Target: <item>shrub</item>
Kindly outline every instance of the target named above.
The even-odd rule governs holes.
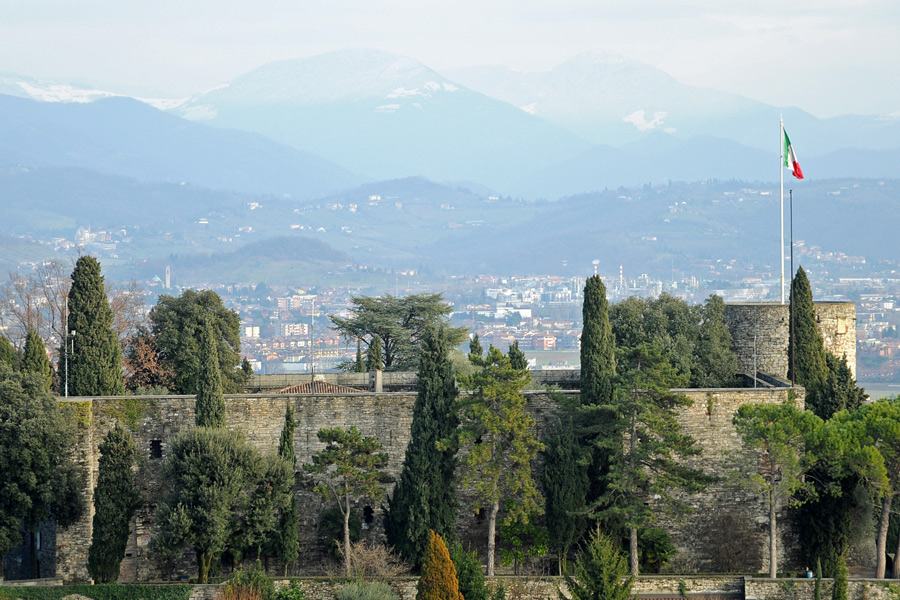
[[[489,591],[485,584],[484,572],[476,551],[466,551],[458,540],[452,547],[450,551],[451,558],[456,568],[460,592],[466,600],[488,600]]]
[[[456,570],[441,536],[430,530],[428,546],[423,561],[417,593],[416,600],[464,600],[460,593]]]
[[[283,587],[275,593],[273,600],[305,600],[305,596],[304,592],[301,588],[298,580],[292,579],[287,586]]]
[[[275,595],[275,587],[271,578],[264,572],[258,559],[252,567],[245,571],[239,571],[234,574],[226,585],[224,595],[225,600],[272,600]]]
[[[0,587],[0,599],[45,600],[60,600],[66,596],[77,594],[95,600],[188,600],[193,587],[189,585],[166,585],[162,586],[146,585],[127,585],[112,583],[110,584],[57,586]]]
[[[398,595],[387,584],[379,582],[372,583],[352,582],[342,587],[338,592],[336,596],[338,600],[400,600]]]

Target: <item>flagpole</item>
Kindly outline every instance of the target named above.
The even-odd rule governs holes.
[[[784,262],[784,254],[783,250],[784,240],[784,154],[784,141],[783,118],[780,118],[780,175],[780,240],[779,251],[781,295],[781,304],[785,304],[785,285]]]

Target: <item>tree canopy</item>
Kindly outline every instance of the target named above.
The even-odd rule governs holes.
[[[77,396],[103,396],[124,394],[123,363],[117,334],[113,327],[113,315],[106,293],[100,263],[92,256],[81,256],[77,262],[71,276],[72,282],[68,297],[67,346],[61,348],[61,356],[68,352],[68,382],[70,394]]]
[[[212,329],[224,393],[235,393],[245,384],[246,373],[238,368],[241,362],[240,352],[240,319],[236,312],[226,308],[218,294],[210,290],[197,291],[185,290],[178,298],[163,294],[149,313],[152,333],[155,337],[155,346],[159,350],[161,366],[174,374],[173,391],[184,394],[196,394],[200,383],[202,334],[207,320]]]
[[[584,289],[583,320],[580,355],[580,393],[583,404],[600,404],[608,401],[612,394],[612,380],[616,373],[615,354],[616,341],[613,335],[609,315],[609,307],[606,295],[606,290],[601,278],[597,275],[588,278]]]
[[[383,365],[385,370],[412,370],[416,368],[421,340],[427,327],[437,327],[451,311],[451,307],[443,302],[442,294],[416,294],[397,298],[389,294],[381,297],[358,296],[352,298],[351,316],[346,318],[335,315],[329,315],[334,328],[347,340],[363,340],[368,346],[377,336],[381,342],[383,354]],[[465,328],[444,327],[444,331],[451,347],[458,345],[465,339],[466,332]]]
[[[84,511],[84,501],[79,491],[80,482],[76,467],[67,454],[75,441],[75,420],[44,387],[44,381],[37,375],[13,372],[5,363],[0,362],[0,565],[3,556],[22,541],[21,525],[33,531],[39,523],[53,517],[59,526],[65,527],[75,522]]]

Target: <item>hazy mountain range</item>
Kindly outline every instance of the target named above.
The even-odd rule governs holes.
[[[779,175],[778,118],[782,114],[808,181],[792,183],[805,203],[849,186],[828,180],[870,178],[862,190],[828,198],[811,219],[820,235],[847,236],[845,251],[879,253],[877,241],[896,220],[896,189],[877,180],[900,178],[900,114],[819,119],[797,108],[776,108],[737,95],[683,85],[661,71],[621,57],[587,53],[543,73],[523,73],[493,66],[439,73],[416,60],[371,50],[357,49],[265,65],[214,89],[185,98],[155,99],[107,87],[45,81],[0,72],[0,194],[5,212],[0,235],[14,236],[29,232],[71,239],[75,227],[116,228],[164,237],[132,246],[117,259],[122,267],[156,269],[162,260],[176,261],[183,272],[258,270],[273,247],[259,243],[278,236],[277,248],[298,250],[326,273],[351,264],[429,267],[448,270],[551,269],[563,260],[586,261],[598,256],[607,268],[624,261],[666,270],[683,256],[695,261],[707,256],[754,257],[768,230],[772,196],[749,195],[746,204],[722,199],[743,189],[730,181],[756,182],[748,187],[771,190]],[[20,237],[0,239],[10,265],[40,249]],[[296,276],[296,266],[282,256],[279,278]],[[619,187],[665,184],[654,192],[619,191]],[[691,197],[693,203],[687,217],[677,200]],[[258,247],[244,260],[236,248]],[[497,251],[519,245],[517,252]]]

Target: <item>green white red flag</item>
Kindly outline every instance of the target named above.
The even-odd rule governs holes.
[[[803,174],[798,162],[794,151],[786,131],[782,127],[784,151],[783,154],[784,166],[792,170],[792,175],[799,180],[804,178]]]

